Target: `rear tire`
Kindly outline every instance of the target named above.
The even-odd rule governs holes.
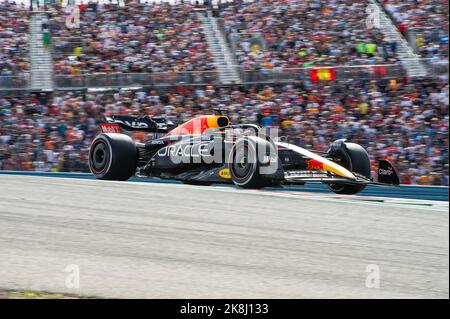
[[[112,180],[125,181],[135,174],[137,164],[137,158],[138,154],[135,144],[131,138],[125,134],[111,133],[105,133],[97,136],[92,143],[89,152],[89,167],[91,171],[97,179],[106,180]]]
[[[354,172],[362,175],[370,179],[371,175],[371,165],[369,156],[366,150],[361,146],[357,144],[353,143],[345,143],[345,144],[350,162],[349,164],[347,159],[342,164],[344,167]],[[330,184],[329,183],[329,187],[334,193],[352,195],[361,192],[367,185]]]

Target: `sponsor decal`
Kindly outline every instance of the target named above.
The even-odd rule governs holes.
[[[227,167],[226,169],[221,169],[223,170],[219,171],[219,176],[222,178],[227,179],[231,179],[231,176],[230,171]]]
[[[387,169],[380,168],[378,174],[379,172],[379,175],[385,176],[389,176],[393,174],[394,173],[393,171],[393,167],[391,166]]]
[[[100,127],[103,133],[121,133],[120,126],[117,124],[100,124]]]
[[[286,171],[284,174],[286,179],[287,178],[325,178],[330,177],[327,173],[323,172],[322,173],[315,171],[311,171],[307,170],[309,171]]]
[[[159,156],[182,157],[196,157],[207,156],[209,155],[208,148],[208,144],[174,144],[162,149],[157,152]]]
[[[131,121],[118,119],[117,118],[113,119],[109,117],[106,117],[106,120],[109,121],[119,124],[121,124],[137,129],[145,129],[149,127],[147,123],[141,121],[135,120]]]
[[[143,129],[148,128],[148,124],[144,122],[134,121],[131,122],[127,121],[119,121],[121,122],[128,126],[139,129]]]
[[[312,159],[308,161],[307,162],[307,170],[312,170],[312,171],[316,170],[319,171],[323,171],[324,169],[324,164],[318,160]]]
[[[151,145],[164,145],[165,143],[164,141],[160,140],[152,140],[146,143],[149,143]]]

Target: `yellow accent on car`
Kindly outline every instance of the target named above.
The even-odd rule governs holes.
[[[356,180],[356,176],[351,172],[347,169],[342,166],[327,159],[300,147],[292,144],[279,142],[277,144],[288,149],[294,150],[294,151],[310,158],[318,161],[324,164],[324,171],[328,171],[336,174],[340,176],[354,180]]]
[[[354,174],[353,174],[343,167],[335,163],[331,162],[331,163],[335,165],[330,165],[326,163],[324,163],[324,170],[327,171],[334,173],[340,176],[352,179],[354,179]]]
[[[222,178],[227,179],[231,179],[230,169],[226,168],[219,171],[219,176]]]
[[[206,117],[207,119],[208,128],[218,128],[223,127],[223,125],[220,125],[219,123],[219,119],[227,123],[226,127],[229,123],[229,119],[225,116],[220,115],[216,115],[214,116],[208,116]]]

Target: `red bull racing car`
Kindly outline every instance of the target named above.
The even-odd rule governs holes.
[[[376,180],[371,175],[371,164],[368,153],[360,145],[342,140],[338,140],[332,143],[326,152],[311,151],[275,138],[268,130],[252,124],[231,125],[228,117],[218,114],[197,117],[177,127],[162,117],[148,117],[138,118],[126,116],[107,116],[100,126],[102,132],[93,140],[89,153],[89,168],[97,179],[125,181],[134,176],[176,180],[187,184],[208,185],[215,183],[232,183],[243,188],[258,188],[288,184],[303,184],[307,182],[321,182],[327,185],[331,191],[340,194],[355,194],[361,191],[369,184],[378,184],[396,186],[400,183],[396,169],[387,160],[379,160]],[[145,131],[152,134],[154,138],[144,143],[134,141],[128,133],[135,130]]]

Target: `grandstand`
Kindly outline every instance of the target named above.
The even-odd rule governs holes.
[[[81,9],[80,27],[74,31],[65,27],[65,21],[64,8],[57,6],[51,7],[50,22],[50,31],[53,37],[63,39],[70,38],[79,40],[81,49],[74,59],[70,56],[63,54],[55,57],[55,74],[127,73],[153,73],[197,71],[211,71],[215,69],[211,53],[208,49],[201,23],[194,12],[195,6],[172,6],[167,3],[159,6],[144,5],[137,3],[131,3],[123,8],[112,5],[100,9],[95,6],[89,6]]]
[[[357,3],[350,1],[341,1],[337,2],[332,0],[308,2],[304,1],[260,0],[243,5],[239,2],[232,3],[223,8],[219,14],[223,21],[223,25],[229,39],[234,43],[237,50],[237,61],[247,69],[256,69],[263,70],[309,67],[315,65],[328,66],[351,65],[386,64],[396,63],[397,59],[396,53],[390,39],[386,39],[380,30],[369,26],[366,22],[368,1],[361,1]],[[257,42],[258,34],[261,38]]]
[[[322,0],[306,1],[280,0],[179,2],[175,5],[162,1],[126,1],[124,6],[106,1],[77,4],[73,2],[0,0],[0,150],[0,170],[87,171],[86,158],[88,147],[96,132],[96,123],[104,113],[163,115],[179,122],[218,107],[227,109],[233,122],[251,122],[266,126],[279,126],[296,144],[322,150],[333,140],[344,137],[363,144],[375,158],[390,158],[399,166],[404,183],[448,185],[448,4],[443,1],[376,1]],[[368,6],[377,12],[376,23],[368,23]],[[79,13],[79,26],[71,27],[66,21]],[[148,139],[145,134],[136,139]]]
[[[4,2],[0,2],[0,9],[1,13],[0,18],[0,86],[7,87],[21,86],[26,83],[27,73],[30,67],[29,58],[28,37],[29,15],[29,11],[13,3]]]

